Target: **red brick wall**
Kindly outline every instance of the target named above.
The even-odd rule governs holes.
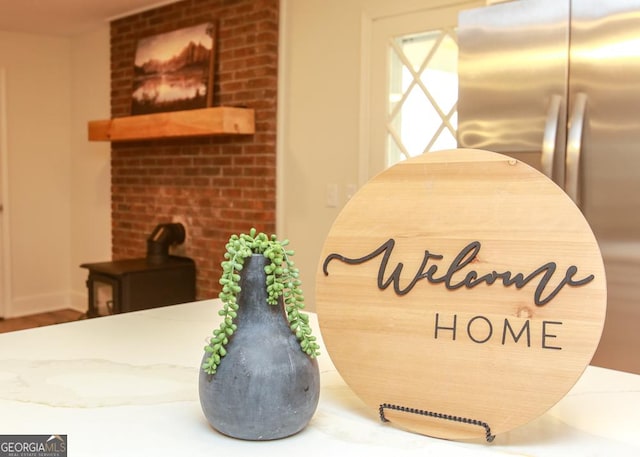
[[[171,222],[174,216],[184,217],[189,237],[179,253],[195,259],[197,269],[197,295],[199,299],[217,297],[219,290],[220,263],[223,259],[224,245],[232,233],[246,232],[253,226],[268,233],[275,232],[276,121],[278,30],[278,0],[187,0],[114,21],[111,25],[111,107],[113,117],[129,116],[134,57],[137,41],[141,38],[209,21],[216,21],[217,27],[214,105],[243,106],[256,109],[256,135],[144,141],[112,144],[112,254],[114,260],[144,256],[146,252],[146,238],[158,223]]]

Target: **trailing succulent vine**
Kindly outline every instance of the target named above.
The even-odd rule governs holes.
[[[291,329],[299,341],[302,351],[313,358],[319,355],[319,346],[311,332],[308,315],[301,312],[304,307],[304,297],[298,270],[291,258],[295,252],[287,249],[288,240],[279,241],[275,235],[268,236],[263,233],[258,233],[253,227],[248,234],[232,235],[226,245],[225,259],[222,263],[222,273],[220,281],[222,288],[219,297],[223,303],[219,314],[223,318],[219,327],[213,331],[213,336],[204,350],[209,354],[201,367],[207,374],[215,374],[222,358],[226,355],[229,339],[238,328],[234,320],[237,316],[239,306],[237,300],[240,289],[240,275],[245,259],[254,254],[262,254],[271,262],[265,266],[268,305],[277,306],[282,296],[286,316]]]

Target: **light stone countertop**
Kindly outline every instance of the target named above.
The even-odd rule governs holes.
[[[264,442],[243,441],[226,437],[210,428],[201,411],[198,396],[198,371],[206,339],[217,326],[217,299],[196,302],[4,334],[0,334],[0,435],[25,434],[68,434],[68,456],[196,456],[231,455],[235,457],[364,455],[371,456],[553,456],[640,456],[640,376],[590,366],[571,391],[545,415],[518,429],[497,436],[494,442],[451,442],[404,431],[379,420],[377,413],[366,407],[345,384],[324,350],[320,358],[321,392],[318,408],[309,426],[299,434],[280,440]],[[315,334],[320,336],[315,315],[311,314]]]

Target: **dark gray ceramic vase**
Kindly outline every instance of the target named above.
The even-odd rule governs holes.
[[[236,438],[250,440],[269,440],[283,438],[299,432],[308,424],[316,409],[319,397],[319,373],[317,361],[307,356],[301,349],[298,340],[289,328],[281,301],[278,305],[268,305],[267,299],[265,267],[269,261],[263,255],[258,254],[246,259],[241,274],[238,315],[236,321],[238,328],[229,341],[226,354],[214,375],[208,375],[201,368],[199,378],[199,395],[203,412],[211,426],[223,434]]]

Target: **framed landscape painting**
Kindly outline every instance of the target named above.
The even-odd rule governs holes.
[[[134,78],[132,96],[132,115],[203,108],[211,106],[213,87],[213,74],[215,29],[213,23],[205,23],[141,39],[137,45],[134,64]]]

